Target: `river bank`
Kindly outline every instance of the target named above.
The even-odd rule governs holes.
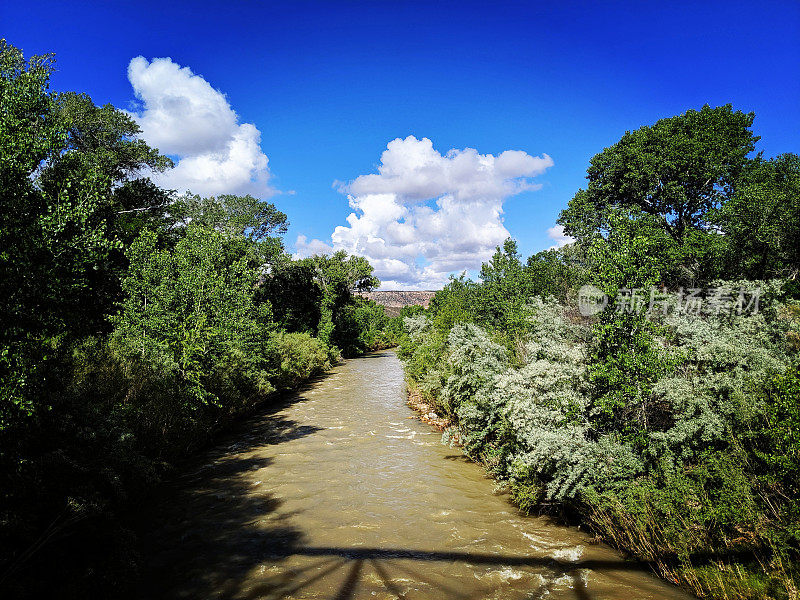
[[[434,405],[425,401],[419,390],[414,387],[408,387],[407,383],[407,405],[417,412],[419,420],[432,426],[442,432],[451,425],[451,420],[441,416],[436,413]]]
[[[450,418],[439,415],[434,404],[426,401],[423,395],[413,382],[407,381],[407,405],[416,412],[417,419],[443,433],[454,425]],[[579,526],[585,526],[586,530],[594,534],[593,543],[602,542],[608,544],[624,554],[629,555],[625,547],[617,542],[615,538],[602,535],[602,531],[593,531],[586,521],[582,521]],[[650,570],[656,575],[660,576],[672,585],[679,585],[669,574],[659,570],[653,565],[649,565]],[[457,433],[451,433],[451,444],[460,447]],[[512,494],[507,500],[519,509],[523,510],[519,502],[516,502]],[[484,468],[489,476],[488,467],[479,460],[474,462]],[[560,518],[559,524],[566,526]]]

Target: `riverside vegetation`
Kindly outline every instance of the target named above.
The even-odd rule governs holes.
[[[755,152],[758,139],[752,132],[753,114],[706,106],[628,133],[590,160],[587,187],[578,191],[558,220],[575,243],[533,255],[523,263],[514,241],[508,240],[482,268],[478,282],[456,277],[433,298],[427,312],[407,317],[401,351],[410,390],[453,423],[444,434],[506,486],[522,511],[548,512],[578,522],[618,548],[652,564],[661,575],[705,598],[798,599],[800,551],[800,314],[797,277],[800,266],[800,157],[790,154],[768,159]],[[579,313],[577,290],[589,283],[608,295],[608,305],[592,317]],[[629,310],[637,287],[649,303],[651,289],[664,298],[655,311]],[[735,306],[740,294],[750,303],[760,290],[759,305]],[[700,301],[702,310],[684,310],[689,296]]]
[[[378,285],[366,260],[343,253],[294,261],[282,248],[288,218],[273,205],[245,195],[206,198],[159,189],[146,175],[170,167],[170,161],[139,139],[135,121],[110,105],[98,107],[84,94],[50,92],[51,56],[25,60],[18,49],[0,41],[0,427],[0,589],[5,597],[41,597],[57,589],[61,597],[119,597],[137,576],[136,536],[129,509],[180,460],[235,418],[325,369],[339,358],[400,341],[409,384],[455,424],[447,434],[507,485],[520,508],[576,517],[608,541],[654,564],[663,575],[705,596],[726,598],[796,598],[799,539],[800,435],[797,278],[800,247],[800,161],[792,154],[767,160],[754,153],[753,117],[725,107],[694,111],[627,134],[591,161],[588,188],[577,193],[559,220],[576,243],[522,260],[509,240],[482,269],[480,282],[455,278],[433,300],[429,309],[403,308],[404,325],[355,293]],[[614,311],[619,288],[762,288],[760,311],[689,314],[674,310],[655,315]],[[576,289],[592,282],[612,297],[606,311],[584,318],[576,311]]]
[[[20,50],[1,40],[0,45],[0,328],[0,589],[4,597],[42,597],[57,589],[60,597],[117,597],[137,575],[136,538],[126,516],[129,508],[181,458],[203,444],[238,415],[327,369],[338,358],[389,345],[400,324],[388,322],[381,307],[354,294],[379,285],[367,260],[342,253],[292,261],[280,241],[288,220],[275,206],[248,196],[222,195],[211,199],[160,189],[144,174],[169,168],[171,161],[137,138],[138,126],[128,115],[110,105],[96,106],[86,94],[50,92],[51,55],[25,60]]]

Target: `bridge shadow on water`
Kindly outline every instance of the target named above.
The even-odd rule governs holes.
[[[314,386],[311,381],[295,392],[259,409],[220,438],[214,447],[182,465],[183,475],[160,487],[154,495],[158,501],[144,508],[138,518],[140,533],[139,554],[143,557],[140,580],[132,595],[140,599],[235,597],[233,590],[255,566],[254,557],[261,555],[265,548],[291,546],[303,537],[298,529],[289,523],[293,513],[281,511],[282,501],[269,493],[259,491],[253,476],[255,472],[270,466],[273,462],[267,451],[272,446],[314,434],[323,429],[314,425],[302,424],[281,414],[287,407],[306,400],[303,393]]]
[[[646,566],[623,560],[589,560],[569,562],[546,557],[442,551],[424,551],[407,548],[384,548],[311,546],[302,543],[303,533],[290,527],[275,527],[250,536],[223,527],[219,534],[205,539],[200,547],[182,544],[177,553],[191,556],[194,565],[185,570],[173,561],[162,565],[166,569],[159,578],[157,595],[151,587],[146,597],[219,598],[242,600],[315,597],[348,600],[358,597],[362,582],[369,573],[374,574],[368,585],[374,592],[376,575],[390,597],[405,598],[404,583],[411,581],[429,591],[431,599],[449,598],[463,600],[484,598],[492,589],[465,590],[455,581],[449,582],[439,574],[431,574],[426,564],[437,562],[460,562],[466,565],[529,568],[542,576],[540,583],[532,584],[528,598],[542,598],[553,595],[558,586],[558,597],[591,600],[601,598],[589,590],[583,575],[584,569],[599,572],[628,571],[648,571]],[[297,557],[308,559],[288,567],[282,570],[282,562]],[[305,591],[313,587],[317,595],[307,596]]]
[[[528,570],[543,576],[531,586],[529,598],[559,597],[580,600],[600,599],[587,588],[583,570],[602,572],[647,570],[647,566],[623,560],[602,560],[566,561],[548,557],[449,551],[434,551],[400,547],[322,546],[307,543],[305,533],[290,523],[295,513],[283,511],[283,502],[269,493],[259,494],[248,480],[238,476],[270,464],[253,457],[223,459],[211,473],[205,473],[202,485],[182,489],[168,499],[150,537],[147,563],[138,597],[143,599],[174,598],[245,600],[312,597],[351,600],[382,587],[388,597],[404,598],[408,581],[428,592],[431,599],[471,600],[486,597],[491,589],[466,590],[456,581],[450,581],[435,568],[431,569],[431,563],[461,563],[467,565]]]
[[[604,572],[617,571],[650,571],[645,565],[623,560],[587,560],[570,562],[547,557],[521,556],[467,552],[439,551],[425,551],[400,548],[330,547],[295,545],[259,557],[265,561],[280,561],[295,556],[313,557],[321,559],[303,570],[315,573],[292,573],[291,580],[266,582],[251,587],[242,594],[238,593],[231,598],[282,598],[289,597],[324,577],[340,581],[339,586],[331,588],[329,597],[338,600],[354,599],[365,569],[373,569],[388,593],[403,599],[404,594],[392,573],[425,585],[435,594],[433,598],[451,598],[458,599],[481,598],[487,593],[486,589],[471,593],[439,581],[434,581],[421,570],[426,562],[459,562],[470,565],[481,565],[501,567],[528,567],[543,575],[544,583],[537,589],[531,589],[531,598],[543,597],[551,594],[557,581],[563,582],[566,575],[570,581],[571,592],[564,592],[561,597],[573,596],[577,600],[595,599],[587,587],[581,571],[588,570]],[[344,571],[345,577],[334,577],[336,570]],[[420,565],[412,568],[408,563]]]

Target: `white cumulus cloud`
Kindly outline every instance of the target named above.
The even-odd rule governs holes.
[[[241,123],[223,93],[215,89],[202,77],[193,73],[188,67],[181,67],[169,58],[156,58],[150,61],[140,56],[131,60],[128,67],[128,77],[140,106],[132,115],[142,129],[142,138],[163,153],[177,158],[175,168],[152,177],[159,185],[183,192],[187,190],[203,195],[214,195],[224,193],[247,193],[263,198],[276,193],[269,185],[268,159],[260,147],[260,132],[253,124]]]
[[[450,274],[478,268],[509,235],[502,218],[504,201],[512,195],[541,187],[531,180],[554,164],[547,154],[536,157],[521,151],[506,151],[497,155],[481,154],[471,148],[450,150],[444,155],[435,150],[430,139],[409,136],[391,141],[383,153],[376,173],[363,175],[346,184],[339,184],[339,191],[347,194],[352,213],[346,218],[347,224],[335,227],[330,244],[300,236],[296,244],[298,255],[309,255],[326,246],[365,256],[370,260],[385,289],[433,289],[443,286]]]
[[[306,257],[316,255],[332,254],[334,250],[332,246],[318,239],[308,240],[307,236],[303,235],[298,235],[295,245],[297,251],[293,257],[296,258]]]

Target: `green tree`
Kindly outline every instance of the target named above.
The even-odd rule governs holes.
[[[498,247],[490,260],[482,265],[480,273],[481,283],[480,288],[478,312],[480,322],[491,328],[501,330],[510,338],[520,334],[524,327],[526,319],[523,313],[525,305],[529,302],[533,291],[530,278],[521,261],[516,242],[509,237],[504,243],[502,249]]]
[[[354,356],[373,349],[383,342],[383,336],[388,320],[383,306],[365,298],[355,297],[352,302],[342,307],[339,312],[336,333],[337,344],[345,356]]]
[[[129,249],[130,271],[122,283],[126,295],[120,314],[115,319],[114,343],[132,364],[151,365],[163,373],[163,378],[175,382],[176,399],[187,398],[191,409],[220,402],[212,381],[220,366],[230,362],[231,357],[241,357],[243,375],[254,374],[253,387],[267,389],[265,377],[257,367],[271,323],[267,304],[255,305],[253,292],[260,274],[252,257],[252,247],[241,238],[232,238],[192,222],[174,249],[159,249],[157,233],[145,230]]]
[[[675,363],[655,339],[660,329],[640,314],[615,314],[611,311],[605,311],[593,329],[589,380],[592,386],[592,422],[597,431],[602,434],[610,433],[620,435],[625,441],[635,444],[641,451],[647,446],[647,431],[663,425],[660,415],[660,408],[653,400],[653,387],[656,382],[670,373]]]
[[[316,271],[313,264],[306,260],[293,260],[285,255],[284,260],[276,261],[257,289],[256,296],[257,302],[268,302],[272,308],[275,321],[284,331],[315,334],[320,321],[320,310],[322,295],[322,290],[315,282]]]
[[[674,247],[666,266],[673,277],[679,277],[681,268],[691,277],[713,276],[715,250],[719,245],[719,237],[711,227],[710,218],[714,210],[735,194],[737,184],[748,166],[758,138],[751,131],[754,115],[733,110],[730,105],[712,108],[706,105],[699,111],[692,110],[624,134],[620,141],[593,157],[587,172],[588,187],[578,191],[558,220],[568,234],[585,243],[608,233],[613,224],[608,219],[620,209],[648,216],[647,224],[662,229]]]
[[[314,281],[321,291],[320,318],[316,333],[320,340],[329,345],[344,342],[345,347],[350,344],[342,335],[337,336],[336,330],[338,313],[341,308],[351,302],[354,292],[368,292],[381,283],[372,274],[373,268],[364,257],[347,255],[345,251],[339,251],[329,256],[321,254],[304,260],[312,267],[314,274]]]
[[[90,333],[105,328],[105,316],[120,298],[119,279],[126,263],[121,251],[124,242],[132,240],[143,225],[141,206],[163,211],[169,198],[148,180],[137,177],[141,171],[163,170],[172,163],[136,137],[140,129],[130,117],[108,105],[97,108],[85,94],[54,94],[48,89],[53,57],[33,57],[27,63],[19,50],[2,41],[0,45],[1,96],[0,133],[3,149],[0,182],[2,201],[0,244],[0,293],[3,297],[1,313],[6,324],[3,347],[22,337]],[[138,212],[136,222],[127,216]]]
[[[585,248],[571,243],[561,248],[542,251],[530,256],[527,260],[525,267],[530,283],[533,294],[542,297],[552,296],[563,302],[567,301],[570,291],[578,288],[590,278],[586,265]]]
[[[60,126],[66,134],[64,144],[48,157],[39,170],[37,182],[45,197],[56,198],[65,193],[65,188],[80,178],[96,173],[103,177],[107,185],[90,218],[90,224],[104,224],[104,235],[112,244],[105,255],[100,257],[86,275],[86,286],[92,293],[80,298],[79,302],[86,331],[91,333],[107,329],[106,317],[121,299],[120,281],[127,267],[124,250],[145,227],[160,227],[171,202],[171,195],[155,186],[146,175],[155,172],[161,172],[173,165],[172,161],[139,139],[140,128],[130,116],[109,104],[97,107],[88,95],[70,92],[53,95],[53,108]]]
[[[96,106],[88,95],[71,92],[55,94],[52,98],[52,108],[59,126],[66,135],[63,145],[48,157],[48,161],[40,176],[40,184],[43,189],[56,193],[60,180],[70,173],[87,169],[96,169],[116,183],[136,178],[145,171],[162,171],[172,166],[172,161],[137,137],[142,131],[130,116],[111,105]]]
[[[636,212],[632,213],[623,209],[618,209],[608,215],[609,232],[605,237],[599,236],[591,240],[586,251],[587,257],[592,268],[592,280],[614,299],[620,289],[631,288],[648,288],[662,282],[674,246],[665,235],[652,216]]]
[[[472,322],[476,319],[476,313],[479,285],[462,275],[458,277],[451,276],[449,282],[431,299],[428,310],[431,322],[437,330],[446,333],[457,323]]]
[[[274,204],[265,202],[248,195],[241,196],[229,194],[206,198],[190,193],[178,198],[170,207],[171,227],[181,229],[192,221],[232,236],[243,236],[257,242],[264,242],[285,234],[289,225],[287,216],[276,208]]]
[[[120,174],[133,168],[136,159],[116,161],[101,147],[109,141],[98,134],[84,136],[78,132],[92,128],[64,107],[82,105],[89,114],[86,97],[58,96],[49,91],[49,79],[53,69],[52,57],[33,57],[27,63],[19,50],[0,40],[0,140],[3,150],[0,160],[0,315],[3,325],[0,337],[0,428],[15,414],[32,413],[37,388],[46,379],[45,370],[68,340],[100,328],[105,320],[103,308],[109,308],[108,296],[99,282],[120,242],[108,220]],[[166,165],[140,143],[132,142],[153,168]],[[134,135],[134,128],[112,133],[107,137]]]
[[[782,277],[794,280],[800,272],[800,156],[793,154],[784,154],[767,161],[757,160],[742,179],[731,198],[720,207],[713,216],[713,222],[724,234],[725,264],[726,276],[759,279]]]

